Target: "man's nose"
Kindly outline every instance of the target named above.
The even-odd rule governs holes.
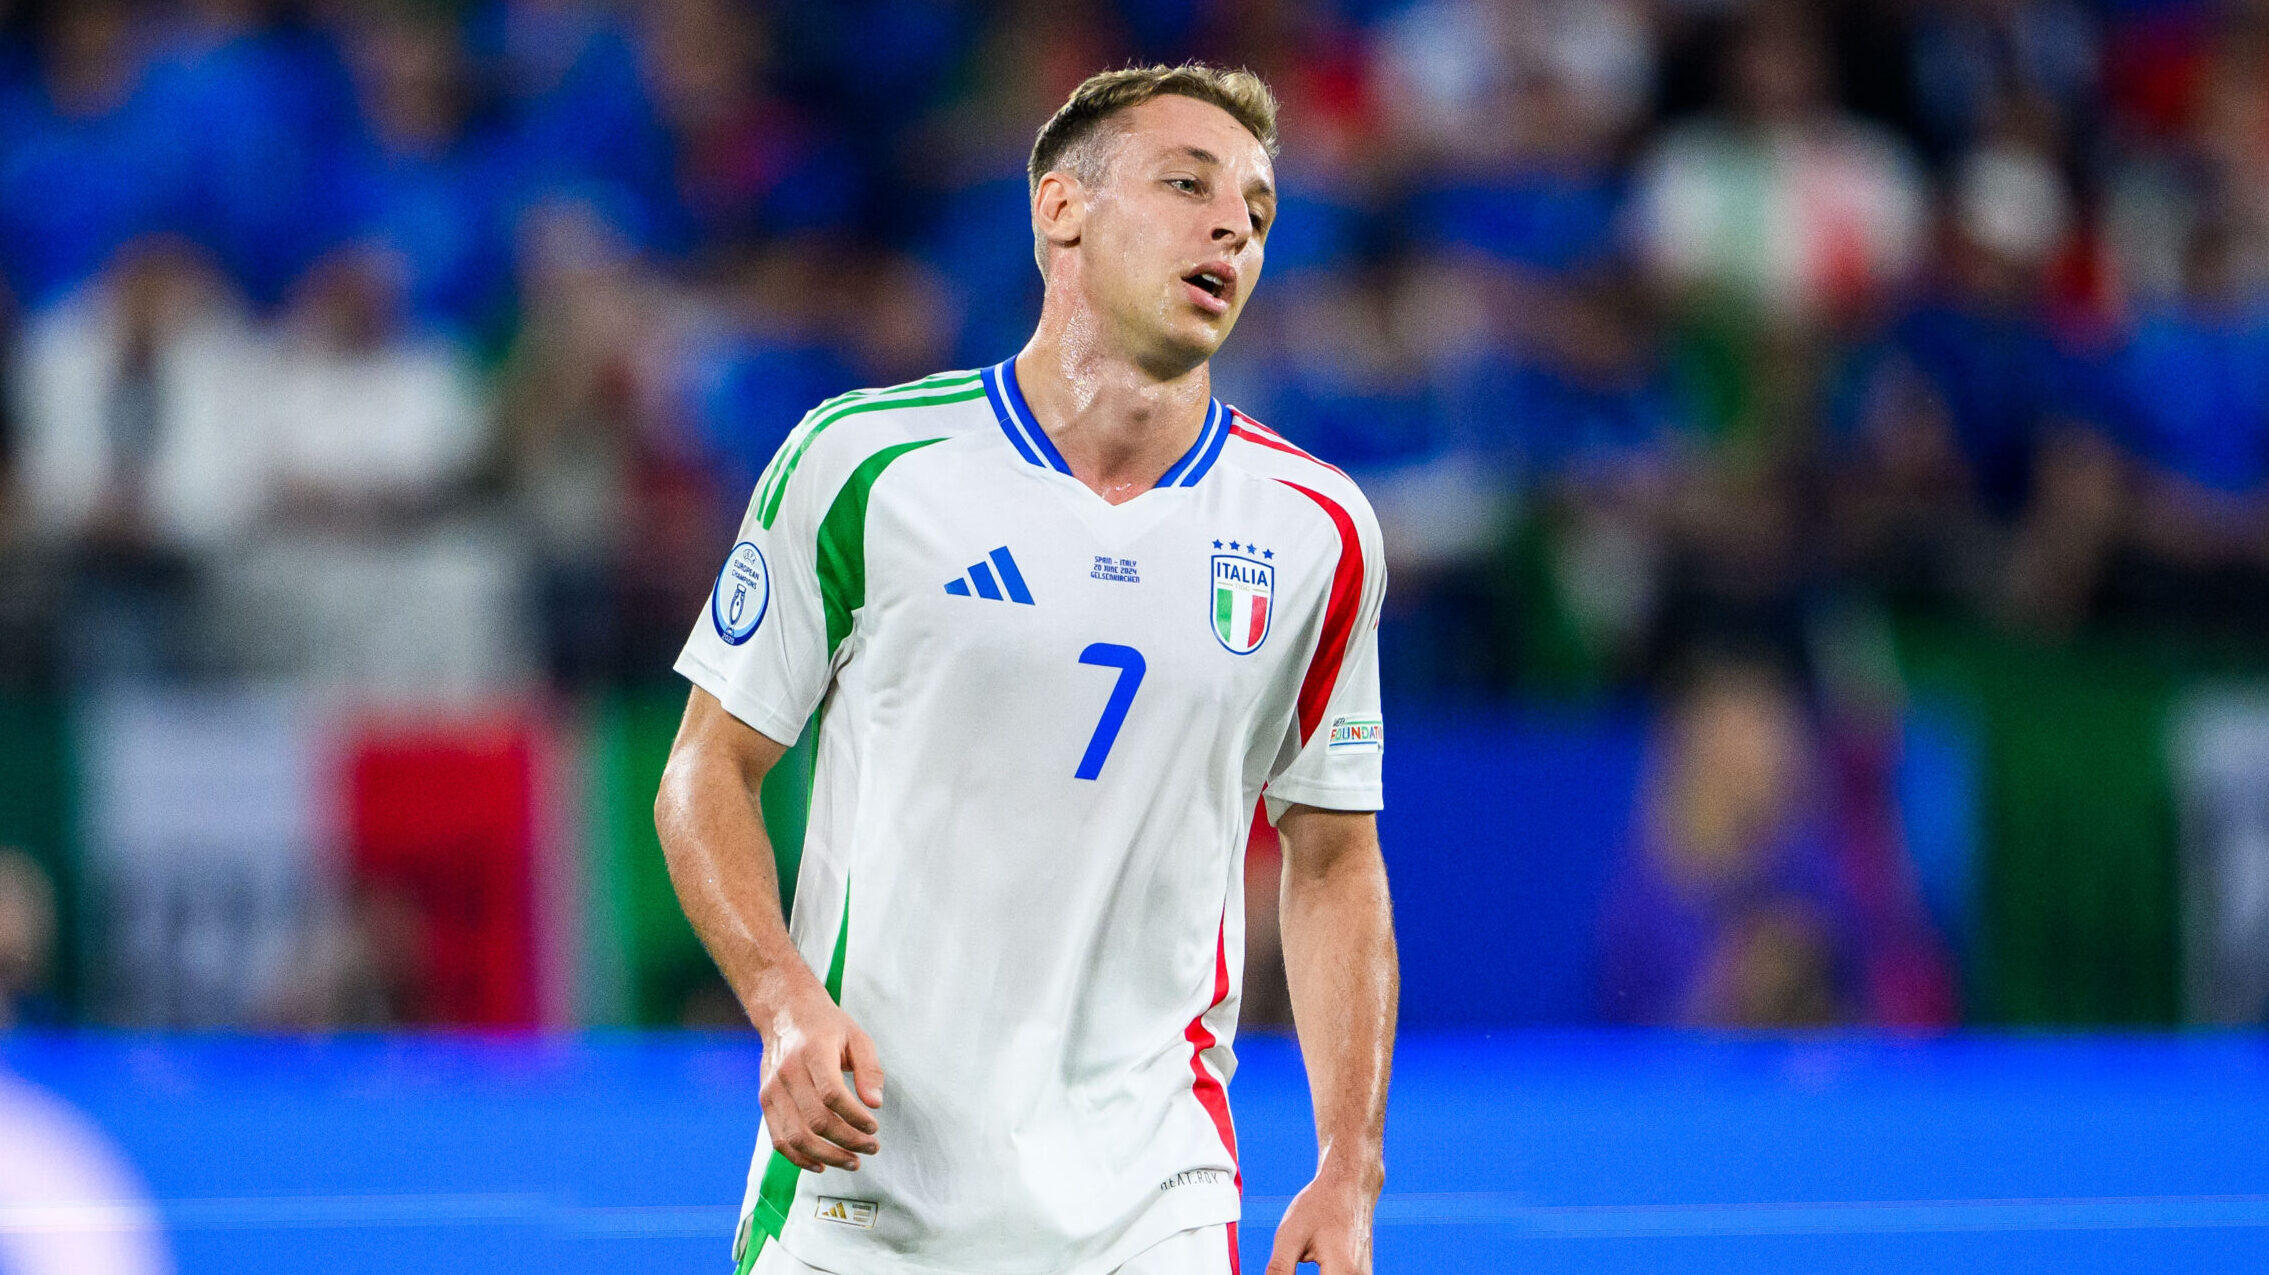
[[[1251,236],[1253,229],[1251,214],[1240,201],[1217,213],[1217,223],[1210,235],[1216,243],[1230,241],[1233,247],[1240,247]]]

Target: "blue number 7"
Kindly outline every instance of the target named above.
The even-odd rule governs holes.
[[[1120,675],[1075,774],[1078,779],[1097,780],[1146,672],[1145,658],[1136,650],[1125,645],[1094,643],[1085,648],[1078,659],[1081,664],[1120,669]]]

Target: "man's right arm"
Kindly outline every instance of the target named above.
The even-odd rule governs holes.
[[[659,788],[655,816],[670,877],[685,913],[763,1039],[762,1106],[774,1147],[801,1168],[817,1172],[828,1166],[856,1170],[859,1153],[874,1154],[884,1078],[872,1040],[837,1006],[794,946],[781,910],[779,883],[758,800],[762,780],[787,749],[734,717],[708,691],[694,689]],[[842,1078],[851,1072],[857,1093]]]

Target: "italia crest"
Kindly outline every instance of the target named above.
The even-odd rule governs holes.
[[[1235,541],[1228,544],[1229,552],[1212,555],[1212,621],[1216,637],[1226,649],[1237,655],[1251,654],[1265,642],[1272,624],[1275,575],[1273,552]],[[1222,549],[1222,543],[1216,540],[1215,549]]]

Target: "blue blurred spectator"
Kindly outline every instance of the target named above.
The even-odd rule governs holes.
[[[585,0],[488,0],[476,7],[468,24],[471,57],[499,92],[519,171],[517,194],[522,202],[538,200],[556,188],[608,187],[638,209],[651,246],[682,250],[686,244],[672,206],[669,139],[642,77],[634,34],[617,6]]]
[[[1029,337],[1039,315],[1042,281],[1034,255],[1028,181],[1021,172],[979,182],[947,193],[940,199],[935,222],[923,240],[923,254],[971,304],[954,360],[962,366],[982,366],[1014,354]]]
[[[673,0],[650,8],[641,34],[644,75],[668,133],[668,155],[674,160],[668,197],[671,215],[682,217],[695,241],[712,249],[744,243],[762,235],[857,228],[862,217],[863,183],[857,160],[838,134],[782,98],[767,92],[768,30],[749,9],[730,0]]]
[[[854,280],[823,249],[808,247],[775,251],[752,266],[736,311],[710,314],[686,327],[677,348],[675,398],[707,467],[716,474],[718,499],[728,505],[754,488],[755,480],[791,429],[816,405],[863,383],[844,357],[828,321],[830,294]]]
[[[908,229],[911,248],[943,276],[962,303],[964,317],[953,361],[965,367],[995,363],[1022,348],[1038,319],[1042,285],[1035,253],[1026,165],[1035,134],[1078,81],[1111,58],[1111,48],[1088,23],[1026,22],[1013,6],[990,13],[993,25],[971,36],[962,90],[921,122],[908,138],[902,162],[916,215]]]
[[[88,0],[53,7],[43,34],[38,77],[17,85],[0,108],[0,263],[20,305],[30,311],[47,307],[98,273],[122,246],[142,235],[180,226],[191,174],[189,155],[177,143],[179,122],[160,115],[146,95],[148,35],[125,0]]]
[[[2035,496],[2036,520],[2045,526],[2030,556],[2064,565],[2061,573],[2041,573],[2061,586],[2043,607],[2064,630],[2093,615],[2110,615],[2250,636],[2269,623],[2269,434],[2269,294],[2250,269],[2257,233],[2207,213],[2189,236],[2182,296],[2146,306],[2115,365],[2124,424],[2122,452],[2043,453],[2043,474],[2061,479]]]
[[[1978,511],[2004,524],[2016,519],[2029,495],[2034,454],[2040,439],[2051,429],[2070,424],[2107,425],[2109,405],[2099,383],[2053,330],[2044,303],[2044,271],[2071,227],[2071,214],[2061,178],[2043,157],[2022,149],[1989,146],[1965,157],[1939,220],[1935,267],[1917,298],[1862,355],[1832,421],[1878,462],[1894,465],[1925,450],[1940,451],[1960,471],[1952,477]]]
[[[907,145],[908,135],[966,69],[961,62],[989,11],[1025,25],[1067,33],[1082,31],[1090,25],[1045,7],[1014,13],[1014,6],[973,5],[949,0],[839,0],[826,6],[790,5],[771,7],[765,13],[777,33],[779,52],[775,67],[780,88],[808,107],[813,118],[828,120],[869,172],[890,173],[904,164],[930,159]],[[1040,65],[1013,65],[1015,74],[1049,78]],[[974,68],[988,77],[995,68]]]
[[[319,218],[329,157],[351,138],[353,101],[344,69],[331,46],[307,29],[277,24],[272,0],[196,0],[167,31],[150,74],[150,110],[176,131],[190,179],[183,229],[212,249],[256,303],[273,304],[322,246]]]
[[[1254,32],[1256,45],[1270,55],[1265,70],[1281,102],[1280,127],[1284,151],[1277,166],[1278,209],[1267,235],[1264,272],[1276,294],[1375,253],[1384,238],[1374,216],[1381,199],[1382,171],[1393,145],[1385,135],[1376,74],[1360,34],[1330,21],[1320,8],[1276,15],[1292,30]]]
[[[502,136],[476,121],[470,69],[455,23],[433,17],[381,16],[355,22],[344,37],[360,110],[360,134],[336,154],[325,183],[326,241],[359,253],[376,251],[394,258],[401,277],[409,320],[420,326],[466,338],[498,323],[508,302],[509,241],[506,219],[522,152],[507,149]]]
[[[1431,159],[1415,181],[1408,220],[1417,240],[1436,249],[1459,248],[1526,272],[1554,273],[1605,266],[1616,250],[1623,181],[1616,162],[1616,147],[1644,101],[1651,61],[1642,13],[1625,2],[1480,5],[1464,0],[1428,0],[1395,19],[1386,32],[1387,90],[1400,108],[1400,132]]]
[[[1562,271],[1600,264],[1610,258],[1616,246],[1614,229],[1620,209],[1620,185],[1609,172],[1530,171],[1506,174],[1492,181],[1457,184],[1424,195],[1421,215],[1436,242],[1474,248],[1506,264],[1542,271]]]
[[[1344,270],[1275,299],[1278,311],[1264,325],[1255,323],[1255,347],[1238,351],[1242,406],[1273,427],[1279,420],[1287,437],[1332,463],[1369,474],[1437,459],[1453,445],[1435,388],[1427,383],[1408,340],[1396,329],[1391,269]]]
[[[2041,427],[2055,417],[2060,386],[2055,377],[2064,361],[2032,311],[1969,309],[1961,298],[1940,296],[1926,301],[1901,319],[1891,334],[1891,349],[1918,375],[1942,411],[1971,488],[1989,509],[2006,517],[2014,513],[2026,491],[2033,444]]]
[[[2157,475],[2220,498],[2269,499],[2269,289],[2244,274],[2246,244],[2233,226],[2208,223],[2193,236],[2185,296],[2141,314],[2121,362],[2121,381],[2133,426],[2133,448]]]
[[[1959,154],[2015,114],[2026,114],[2069,139],[2081,138],[2097,114],[2102,35],[2095,12],[2075,0],[1933,0],[1917,6],[1911,39],[1914,93],[1925,141],[1938,155]]]
[[[1634,469],[1655,469],[1673,462],[1679,443],[1679,412],[1667,366],[1637,289],[1624,277],[1610,274],[1573,279],[1552,287],[1513,288],[1505,295],[1495,339],[1450,382],[1463,439],[1496,455],[1526,482],[1541,487],[1594,485]]]

